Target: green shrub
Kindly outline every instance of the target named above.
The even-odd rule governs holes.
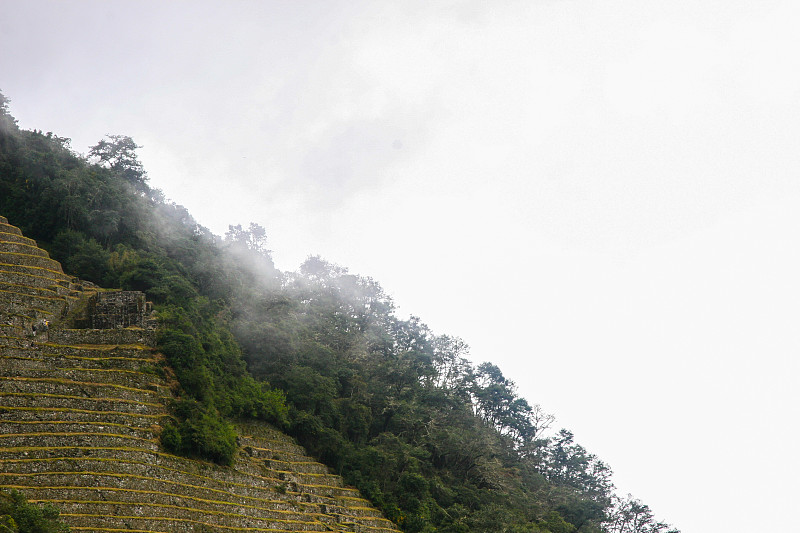
[[[24,496],[15,490],[8,492],[0,491],[0,533],[63,533],[71,531],[66,525],[58,520],[59,516],[59,510],[51,505],[38,506],[28,503]]]
[[[209,460],[221,465],[232,465],[237,449],[237,436],[233,425],[221,417],[218,413],[190,400],[185,400],[176,407],[180,422],[166,424],[161,433],[161,445],[168,451],[175,454]]]

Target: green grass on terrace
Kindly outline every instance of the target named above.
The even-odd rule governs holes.
[[[109,383],[87,382],[78,381],[65,378],[44,378],[18,377],[0,376],[0,380],[4,381],[48,383],[53,383],[65,385],[70,385],[92,387],[97,388],[104,387],[133,392],[139,392],[151,395],[160,395],[157,391],[150,390]]]
[[[44,393],[29,393],[7,392],[0,392],[0,396],[27,397],[41,398],[43,397],[56,399],[77,400],[100,402],[122,403],[164,408],[164,403],[141,402],[141,401],[110,397],[91,397],[81,396],[63,395]],[[5,409],[9,407],[0,406],[0,409]],[[99,413],[104,411],[95,411]]]

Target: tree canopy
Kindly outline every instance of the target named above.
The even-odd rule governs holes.
[[[28,502],[23,495],[13,490],[9,492],[0,491],[0,533],[67,533],[71,530],[59,519],[60,511],[51,505],[38,506]]]
[[[136,153],[137,149],[141,148],[131,137],[120,135],[108,135],[90,150],[89,155],[101,165],[111,170],[122,179],[140,190],[145,190],[147,179],[146,173]]]

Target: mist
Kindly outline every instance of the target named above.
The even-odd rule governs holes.
[[[434,331],[463,338],[474,360],[495,362],[529,402],[539,404],[612,468],[620,494],[631,492],[686,533],[785,529],[797,490],[793,485],[796,405],[798,286],[798,173],[799,8],[789,1],[701,1],[690,6],[647,1],[598,4],[433,2],[405,4],[153,2],[9,2],[0,21],[0,83],[21,125],[71,136],[74,147],[91,147],[109,131],[135,138],[152,187],[186,208],[209,233],[224,236],[230,225],[254,223],[265,229],[275,269],[293,273],[312,255],[379,281],[401,317],[417,316]],[[735,466],[758,459],[759,469]],[[742,517],[741,507],[763,510]]]

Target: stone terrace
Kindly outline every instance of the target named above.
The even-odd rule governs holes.
[[[73,531],[136,533],[153,532],[272,532],[307,531],[396,532],[397,528],[323,465],[306,456],[305,450],[275,429],[256,423],[240,426],[240,451],[233,467],[226,468],[161,452],[158,439],[162,421],[169,417],[165,404],[171,397],[158,355],[152,350],[153,332],[135,323],[146,320],[137,294],[95,300],[123,303],[127,310],[123,319],[115,320],[108,306],[89,304],[100,290],[64,274],[60,265],[0,216],[0,489],[17,489],[33,501],[55,503]],[[75,312],[102,307],[103,319],[84,323],[126,326],[113,329],[76,329],[68,327]]]

